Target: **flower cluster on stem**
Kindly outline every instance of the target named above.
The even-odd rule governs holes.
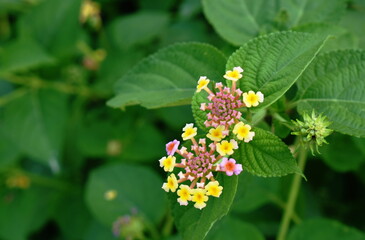
[[[167,156],[163,157],[159,160],[160,166],[167,172],[171,172],[166,181],[162,187],[166,192],[177,192],[178,197],[177,202],[181,205],[187,205],[192,201],[195,208],[201,209],[205,207],[210,197],[214,197],[218,198],[222,193],[223,189],[216,177],[216,172],[224,172],[227,176],[238,175],[243,171],[242,165],[238,163],[230,156],[238,149],[240,141],[248,142],[254,139],[255,133],[251,130],[251,126],[243,122],[241,109],[245,107],[254,107],[263,102],[264,96],[261,92],[256,92],[250,91],[244,94],[237,86],[237,81],[242,77],[243,69],[240,67],[236,67],[231,70],[227,71],[223,77],[232,82],[231,87],[226,87],[220,82],[216,83],[214,89],[209,88],[210,80],[205,76],[201,76],[198,81],[196,92],[206,91],[208,93],[207,102],[201,104],[200,109],[206,113],[207,120],[203,123],[209,130],[205,137],[196,139],[197,133],[197,129],[192,122],[186,125],[181,136],[184,141],[190,141],[190,147],[180,146],[180,141],[174,140],[166,144],[166,148]]]

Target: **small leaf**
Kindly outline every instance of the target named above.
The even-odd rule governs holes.
[[[289,235],[288,240],[307,240],[305,239],[318,240],[328,239],[335,240],[344,240],[342,239],[351,240],[365,240],[365,234],[356,229],[349,227],[339,222],[333,220],[325,219],[313,219],[305,221],[298,225],[293,228]]]
[[[49,164],[55,167],[53,170],[58,171],[57,165],[60,158],[62,142],[64,135],[65,120],[67,115],[67,98],[64,94],[51,90],[40,90],[38,91],[32,91],[21,97],[14,100],[5,106],[3,110],[1,127],[4,134],[23,152],[38,161]]]
[[[317,113],[321,113],[326,116],[332,123],[329,128],[342,133],[361,137],[365,137],[365,94],[362,93],[365,86],[365,51],[346,50],[344,51],[331,52],[318,57],[302,76],[298,82],[298,109],[300,113],[310,112],[314,109]]]
[[[223,186],[223,192],[219,198],[211,197],[209,199],[206,207],[201,210],[194,207],[194,203],[190,202],[188,206],[180,206],[177,201],[176,193],[171,193],[169,198],[172,203],[173,213],[175,219],[175,223],[183,239],[195,240],[199,240],[204,239],[208,232],[211,228],[215,222],[227,214],[233,201],[236,191],[237,187],[238,177],[234,175],[232,176],[228,176],[221,174],[217,178],[221,186]]]
[[[157,223],[163,216],[166,206],[166,199],[163,190],[161,189],[162,183],[160,179],[154,172],[147,168],[140,166],[136,166],[121,164],[115,164],[101,167],[92,172],[87,184],[86,195],[86,200],[89,207],[94,216],[101,222],[107,226],[111,226],[114,221],[119,217],[125,215],[130,215],[134,212],[149,222]],[[114,199],[107,200],[104,195],[110,190],[115,191],[116,194]],[[152,200],[146,202],[146,197]]]
[[[168,47],[145,59],[141,62],[117,82],[115,90],[118,95],[108,102],[109,107],[122,108],[128,105],[140,104],[147,108],[156,108],[166,106],[189,104],[196,89],[197,82],[200,76],[207,76],[212,79],[221,79],[224,72],[225,57],[220,51],[210,45],[198,43],[180,43]]]
[[[230,239],[240,239],[242,238],[252,240],[263,240],[265,239],[263,235],[257,228],[257,227],[252,224],[245,222],[233,217],[227,216],[217,223],[209,233],[206,239],[209,240],[218,240],[225,239],[229,236]]]
[[[280,98],[295,82],[313,60],[323,46],[326,40],[320,36],[312,34],[297,32],[280,32],[253,39],[243,46],[230,56],[227,63],[226,69],[233,69],[233,67],[240,66],[245,70],[242,79],[238,81],[238,87],[244,92],[251,90],[256,91],[260,91],[265,95],[265,101],[256,108],[263,108],[268,106]]]
[[[279,177],[294,173],[302,174],[294,158],[286,144],[283,142],[276,136],[270,132],[258,128],[254,128],[255,135],[252,141],[247,143],[241,142],[238,149],[232,157],[242,163],[243,169],[255,175],[265,177]]]

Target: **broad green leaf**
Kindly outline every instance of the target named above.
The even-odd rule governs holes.
[[[9,139],[5,137],[0,128],[0,170],[3,169],[5,169],[13,164],[17,161],[20,154],[20,152],[13,142],[9,141]]]
[[[302,76],[298,82],[298,109],[300,113],[310,112],[314,109],[318,113],[323,113],[333,124],[329,127],[337,131],[346,134],[365,137],[365,94],[362,93],[365,86],[365,51],[346,50],[328,53],[317,58]]]
[[[113,22],[108,30],[109,36],[111,40],[117,47],[121,49],[126,50],[132,47],[140,44],[144,44],[148,43],[164,31],[169,21],[169,17],[167,13],[163,12],[153,11],[142,11],[128,16],[122,17],[117,19]]]
[[[272,28],[271,24],[276,15],[276,13],[279,8],[277,1],[253,0],[203,0],[203,7],[204,13],[208,20],[220,36],[228,42],[238,46],[243,44],[250,39],[257,36],[261,33],[264,32],[266,28]]]
[[[117,96],[110,100],[107,105],[117,108],[122,108],[128,105],[140,104],[145,107],[150,108],[156,108],[166,106],[182,105],[190,103],[195,90],[197,82],[200,76],[208,76],[212,79],[220,79],[224,72],[225,57],[220,51],[210,45],[199,43],[181,43],[165,48],[145,59],[132,69],[117,82],[115,89]]]
[[[286,144],[283,142],[276,136],[270,132],[257,128],[253,128],[255,135],[252,141],[246,143],[242,141],[239,145],[239,149],[234,153],[233,157],[243,165],[243,169],[255,175],[263,177],[281,177],[293,173],[302,174],[294,158]]]
[[[239,185],[240,187],[237,191],[236,197],[234,202],[232,206],[232,211],[245,213],[256,210],[260,207],[277,199],[280,185],[281,178],[266,178],[258,177],[248,173],[249,172],[245,171],[239,175]]]
[[[352,228],[334,220],[324,219],[313,219],[305,221],[298,225],[293,228],[288,237],[288,240],[307,240],[305,239],[318,240],[328,239],[335,240],[365,240],[365,234],[354,228]]]
[[[359,48],[364,49],[365,47],[365,31],[363,31],[363,29],[362,24],[353,24],[356,23],[362,23],[365,21],[365,17],[364,10],[363,12],[364,7],[353,7],[352,9],[348,9],[345,13],[339,25],[343,27],[356,36],[359,41],[358,46]],[[355,4],[352,6],[359,6],[361,0],[356,3],[352,3]]]
[[[113,222],[119,217],[125,215],[137,214],[150,223],[157,223],[163,217],[167,203],[164,192],[161,188],[162,182],[158,176],[151,170],[145,167],[121,164],[114,164],[101,167],[92,172],[88,181],[86,189],[86,201],[92,213],[99,221],[107,226],[111,227]],[[115,199],[109,200],[105,199],[105,193],[111,190],[116,192]],[[151,200],[146,201],[147,198]]]
[[[298,32],[281,32],[263,36],[252,40],[247,43],[230,56],[227,63],[226,69],[233,69],[233,67],[240,66],[245,70],[242,79],[238,81],[238,86],[244,93],[250,90],[257,91],[261,91],[265,97],[265,101],[256,108],[263,108],[268,106],[280,98],[295,82],[313,60],[325,43],[326,39],[318,35]]]
[[[227,216],[218,222],[208,234],[206,239],[209,240],[233,239],[239,239],[260,240],[264,240],[265,238],[261,232],[253,225],[249,223],[245,222],[233,217]]]
[[[351,33],[345,28],[334,24],[322,23],[310,23],[293,28],[292,30],[302,32],[315,33],[324,36],[332,35],[331,36],[324,47],[323,46],[322,52],[334,50],[343,49],[356,48],[358,44],[358,40],[357,40],[355,35]]]
[[[58,162],[60,158],[62,141],[64,132],[64,127],[67,111],[67,99],[65,95],[52,90],[40,90],[38,91],[32,91],[19,98],[14,100],[4,107],[3,112],[1,128],[2,132],[23,152],[33,158],[43,163],[50,164],[54,171],[58,171]]]
[[[49,56],[40,44],[30,39],[23,40],[19,40],[12,42],[6,46],[2,49],[0,49],[0,72],[8,72],[20,70],[28,70],[26,69],[37,67],[41,65],[53,63],[53,59]]]
[[[285,30],[302,24],[319,22],[332,23],[337,23],[346,8],[345,1],[341,0],[328,1],[326,0],[308,0],[304,1],[292,0],[270,1],[260,0],[203,0],[203,7],[204,13],[208,20],[220,36],[228,42],[237,46],[242,45],[250,39],[265,33],[274,32],[278,30]]]
[[[365,156],[362,154],[361,149],[356,146],[354,142],[353,137],[348,136],[334,133],[326,139],[329,144],[324,146],[320,149],[321,155],[325,163],[335,170],[340,172],[344,172],[353,170],[357,170],[365,161]]]
[[[51,1],[43,1],[31,9],[21,17],[18,23],[18,30],[21,38],[28,38],[30,37],[37,41],[51,53],[57,56],[63,56],[71,53],[74,49],[80,28],[79,18],[80,10],[81,0],[53,0]]]
[[[172,203],[173,214],[175,218],[175,223],[178,230],[183,239],[195,240],[199,240],[204,239],[208,232],[211,228],[215,222],[227,214],[233,201],[236,191],[237,187],[238,177],[234,175],[232,176],[227,176],[224,174],[220,174],[217,179],[222,187],[223,185],[223,192],[219,198],[212,197],[211,196],[207,202],[207,206],[201,210],[198,209],[193,206],[194,202],[190,202],[188,206],[180,206],[177,201],[177,197],[176,193],[170,193],[169,199]]]
[[[209,100],[207,99],[208,95],[208,93],[204,91],[197,93],[195,93],[192,99],[191,108],[192,106],[192,112],[196,123],[199,128],[207,132],[209,128],[207,128],[204,124],[204,123],[207,119],[207,112],[203,111],[200,109],[201,105],[201,103],[209,103]]]
[[[11,191],[7,189],[1,189],[0,196],[0,238],[10,240],[22,240],[29,239],[27,236],[42,227],[51,215],[52,211],[54,210],[59,197],[59,193],[48,189],[35,186],[32,186],[28,189],[15,191]]]
[[[346,8],[346,2],[343,0],[334,0],[330,1],[324,0],[307,0],[303,1],[299,0],[281,0],[281,8],[285,10],[287,15],[288,21],[288,26],[296,26],[302,24],[317,22],[328,23],[337,23],[340,19]]]

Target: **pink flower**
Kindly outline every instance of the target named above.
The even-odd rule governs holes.
[[[236,162],[233,158],[227,159],[229,158],[223,158],[222,161],[219,166],[220,166],[221,171],[225,171],[228,176],[232,176],[233,174],[237,175],[241,173],[243,169],[241,164],[236,164]]]
[[[175,140],[172,141],[166,144],[166,147],[167,155],[174,155],[174,154],[178,148],[180,143],[179,141],[175,139]]]

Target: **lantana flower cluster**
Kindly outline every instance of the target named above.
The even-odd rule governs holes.
[[[258,106],[264,99],[264,95],[260,92],[248,91],[250,92],[242,92],[237,86],[237,81],[242,78],[243,69],[240,67],[235,67],[227,72],[223,77],[232,82],[231,87],[224,86],[221,82],[216,83],[214,89],[209,89],[210,80],[205,76],[201,76],[198,81],[196,92],[206,91],[208,93],[207,102],[201,103],[200,110],[206,113],[206,120],[204,124],[209,131],[204,138],[196,139],[197,133],[197,127],[192,123],[187,124],[184,128],[181,136],[184,141],[190,141],[190,147],[180,146],[180,141],[174,140],[166,144],[166,148],[167,156],[163,157],[159,160],[161,166],[165,171],[170,173],[162,187],[167,192],[177,192],[178,197],[177,200],[180,205],[187,205],[192,201],[195,208],[201,209],[205,207],[209,197],[214,197],[218,198],[221,196],[223,189],[216,177],[217,172],[224,172],[227,176],[237,175],[242,172],[242,165],[238,163],[231,156],[238,149],[240,141],[249,142],[254,139],[255,133],[251,130],[251,126],[243,122],[242,114],[240,110],[245,107],[249,108]]]

